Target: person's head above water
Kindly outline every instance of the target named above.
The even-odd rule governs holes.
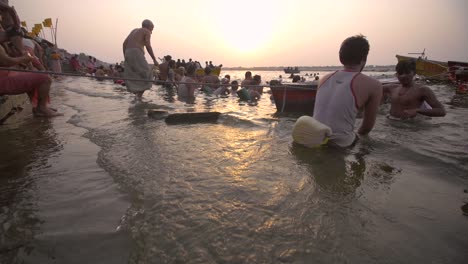
[[[398,75],[399,74],[404,74],[415,73],[416,71],[416,62],[413,60],[405,60],[403,61],[399,61],[396,66],[395,69]]]
[[[340,62],[345,66],[354,65],[358,65],[362,63],[362,62],[366,62],[370,47],[370,46],[365,36],[361,35],[354,35],[356,36],[349,37],[342,42],[339,53]]]

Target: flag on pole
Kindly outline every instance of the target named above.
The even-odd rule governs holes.
[[[42,30],[43,26],[42,28],[42,24],[35,24],[35,27],[40,30]]]
[[[23,27],[27,27],[27,25],[26,21],[21,21],[22,28]]]
[[[32,33],[37,36],[39,35],[40,31],[40,29],[34,28],[33,28],[31,32]]]
[[[51,18],[46,18],[43,22],[44,27],[52,27],[52,22]]]

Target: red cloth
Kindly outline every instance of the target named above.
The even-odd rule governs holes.
[[[30,73],[14,72],[0,71],[0,95],[16,95],[20,94],[27,93],[31,101],[32,106],[37,108],[38,92],[38,87],[50,80],[47,74]]]

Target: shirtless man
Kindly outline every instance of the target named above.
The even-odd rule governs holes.
[[[164,62],[162,62],[159,66],[159,80],[164,81],[164,82],[168,79],[169,67],[169,63],[172,59],[173,58],[169,55],[165,55],[167,56],[164,56]]]
[[[245,74],[245,78],[241,83],[241,87],[244,87],[244,85],[251,85],[255,82],[254,81],[252,77],[252,72],[250,71],[246,71]],[[248,88],[250,87],[245,87]]]
[[[446,112],[442,104],[437,99],[432,90],[428,87],[419,85],[414,82],[414,78],[416,70],[416,65],[414,61],[408,60],[404,61],[400,61],[396,66],[396,74],[400,84],[389,84],[383,86],[384,98],[389,98],[391,106],[389,118],[398,119],[405,119],[414,117],[418,114],[434,117],[445,116]],[[425,107],[425,102],[431,107]]]
[[[332,133],[329,137],[329,144],[341,147],[347,147],[353,144],[356,139],[356,135],[354,131],[356,116],[359,110],[363,110],[363,120],[361,125],[357,132],[360,135],[366,135],[373,129],[382,96],[382,87],[381,83],[374,79],[361,73],[366,63],[369,50],[369,44],[366,38],[362,34],[345,39],[341,45],[339,53],[340,62],[344,65],[343,69],[326,75],[320,80],[314,108],[314,118],[321,123],[331,128]]]
[[[146,61],[144,54],[144,46],[153,60],[154,65],[158,65],[151,46],[151,35],[155,25],[149,20],[145,19],[142,23],[142,27],[132,30],[123,43],[123,51],[125,59],[125,69],[124,73],[126,78],[137,79],[143,79],[152,80],[152,71]],[[140,100],[145,90],[151,88],[153,82],[135,81],[126,80],[126,86],[128,91],[134,93],[137,97]]]
[[[202,90],[210,94],[214,92],[215,90],[219,88],[220,84],[220,80],[219,80],[218,76],[214,75],[211,74],[211,69],[213,68],[207,67],[204,70],[205,74],[202,79]]]

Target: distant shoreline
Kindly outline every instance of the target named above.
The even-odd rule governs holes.
[[[287,67],[282,66],[266,67],[244,67],[238,66],[240,67],[222,67],[223,70],[240,70],[238,71],[244,70],[267,71],[282,71]],[[300,66],[302,67],[298,67],[300,71],[333,71],[337,70],[342,69],[342,66]],[[365,67],[363,71],[375,71],[379,72],[394,71],[395,67],[395,65],[370,65]]]

